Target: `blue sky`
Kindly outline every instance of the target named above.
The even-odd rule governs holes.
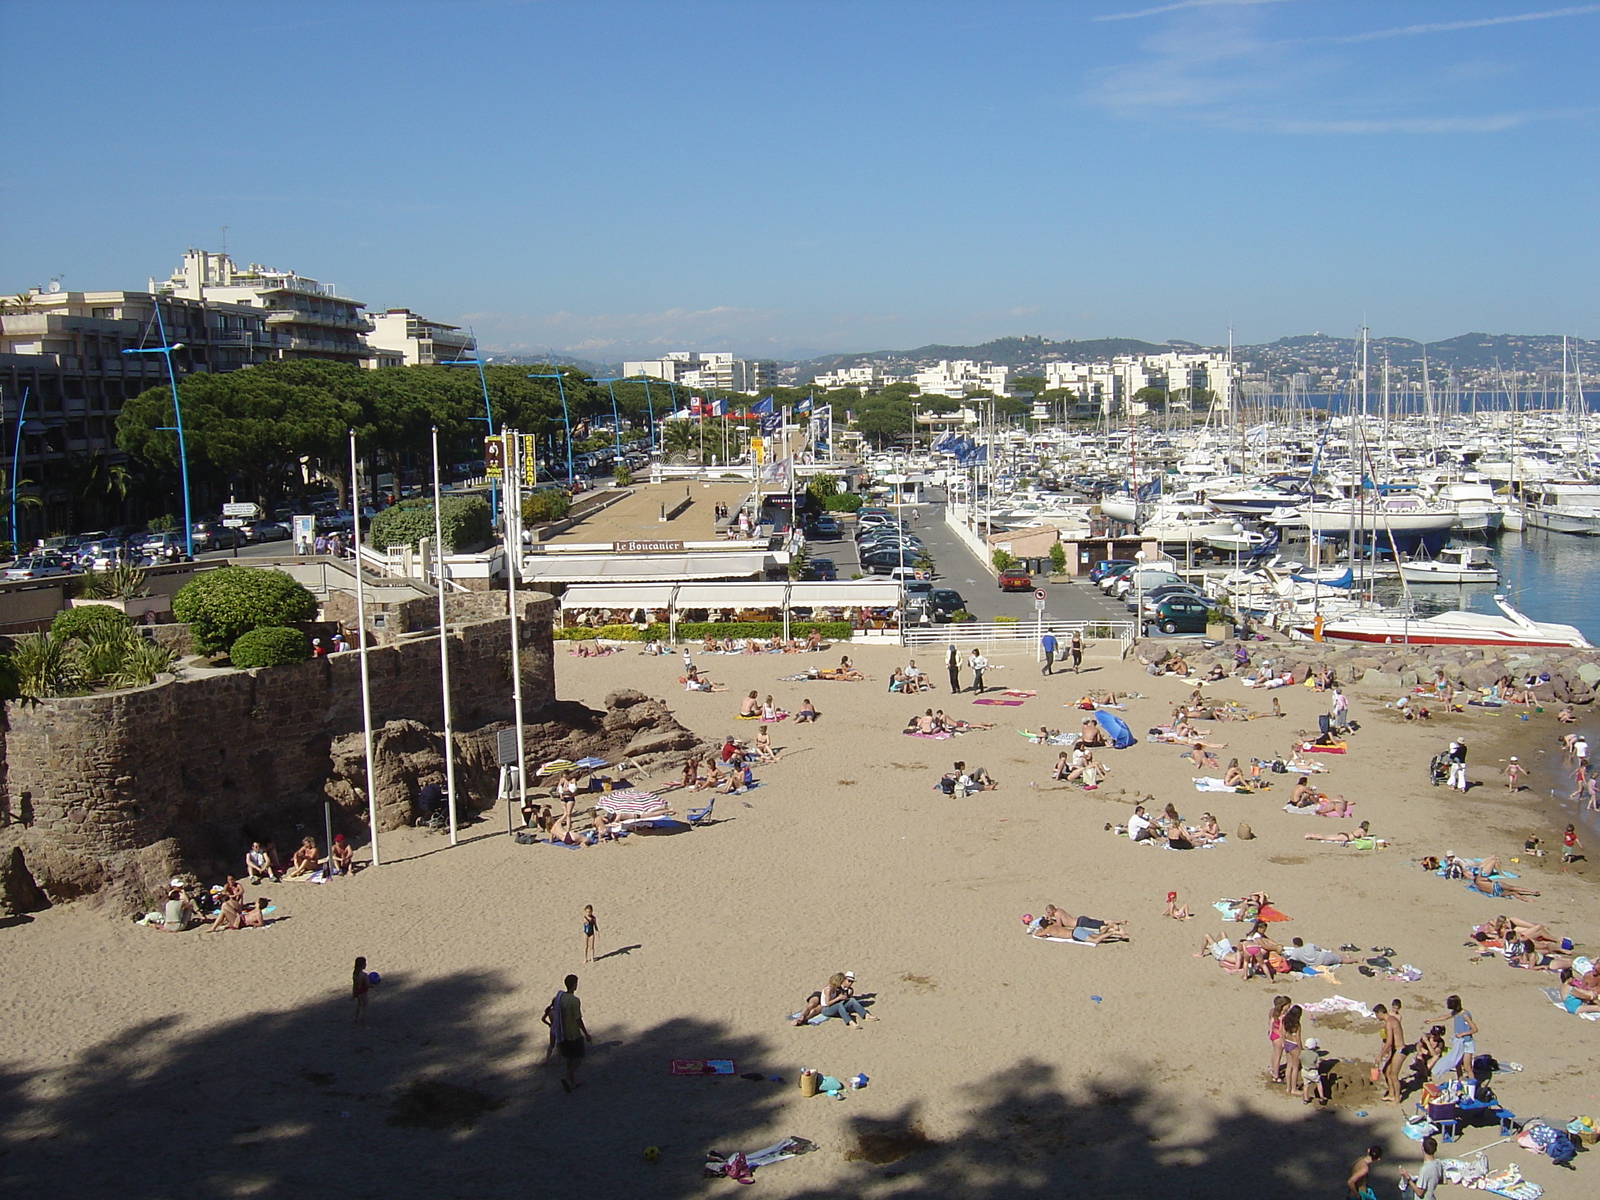
[[[687,346],[769,356],[977,341],[1013,333],[1085,337],[1258,341],[1314,330],[1438,338],[1472,330],[1599,336],[1595,60],[1600,51],[1600,4],[1459,0],[1060,0],[1054,3],[509,2],[400,3],[0,0],[0,69],[9,137],[0,194],[0,291],[10,294],[60,275],[66,288],[135,287],[175,266],[185,246],[228,247],[235,257],[314,275],[374,307],[400,305],[475,328],[485,345],[609,358]]]

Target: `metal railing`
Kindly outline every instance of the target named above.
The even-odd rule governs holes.
[[[1076,632],[1092,647],[1096,643],[1115,641],[1119,648],[1119,656],[1124,655],[1134,642],[1136,625],[1133,621],[1109,620],[1049,620],[1041,623],[1035,620],[1020,619],[1014,622],[968,622],[947,624],[913,625],[902,629],[902,644],[909,646],[947,643],[992,645],[1000,643],[1035,642],[1046,632],[1053,633],[1064,646]]]

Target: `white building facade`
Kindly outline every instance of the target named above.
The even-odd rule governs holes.
[[[1010,376],[1010,368],[969,360],[943,360],[932,367],[918,372],[911,378],[923,394],[958,399],[974,391],[987,390],[999,395],[1007,394]]]
[[[641,375],[693,389],[753,394],[777,385],[777,364],[771,361],[738,359],[728,352],[677,351],[654,360],[628,361],[623,363],[623,378],[633,378]]]
[[[373,331],[365,335],[365,341],[374,354],[372,365],[428,365],[475,357],[476,347],[473,338],[458,327],[430,320],[403,308],[392,308],[369,316]]]
[[[1137,415],[1147,407],[1133,398],[1148,386],[1168,393],[1173,407],[1186,407],[1209,391],[1215,408],[1230,409],[1237,391],[1237,368],[1222,356],[1214,354],[1169,352],[1155,355],[1119,356],[1109,361],[1090,363],[1056,361],[1043,365],[1047,389],[1067,389],[1079,396],[1082,406],[1108,416],[1132,404]]]

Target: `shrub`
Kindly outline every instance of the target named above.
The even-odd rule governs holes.
[[[1019,618],[1015,616],[1003,615],[996,615],[993,621],[997,624],[1006,623],[1013,624],[1018,623]]]
[[[244,669],[282,665],[306,661],[310,656],[310,646],[305,634],[298,629],[279,626],[262,626],[244,633],[234,643],[229,653],[233,666]]]
[[[748,638],[767,639],[782,633],[782,623],[778,621],[756,622],[679,622],[676,628],[679,641],[699,641],[708,636],[739,639]],[[791,637],[806,638],[813,629],[817,629],[823,638],[832,641],[848,640],[852,632],[851,623],[842,621],[790,621]],[[665,640],[668,635],[668,626],[659,623],[648,626],[643,633],[644,640]]]
[[[822,501],[825,511],[853,513],[860,509],[864,502],[861,496],[849,493],[840,493],[822,497]]]
[[[169,513],[153,518],[147,523],[147,527],[151,533],[175,532],[179,530],[179,522],[175,516]]]
[[[124,631],[132,628],[132,622],[122,611],[109,605],[95,604],[70,608],[57,613],[51,624],[50,631],[51,636],[63,641],[74,638],[86,641],[97,631],[102,629]]]
[[[631,486],[633,479],[631,470],[624,464],[617,464],[613,470],[613,477],[615,482],[620,486],[625,488]]]
[[[566,517],[571,507],[571,495],[562,489],[542,489],[524,497],[522,503],[522,520],[528,524],[540,524],[558,521]]]
[[[1016,565],[1017,559],[1010,553],[1004,550],[997,549],[992,552],[991,560],[996,571],[1003,571]]]
[[[828,498],[838,495],[838,477],[823,472],[813,476],[807,485],[807,492],[825,503]]]
[[[552,629],[552,637],[556,640],[587,640],[593,638],[627,641],[645,641],[644,635],[636,626],[623,624],[594,627],[574,626]]]
[[[175,620],[190,623],[193,645],[202,653],[226,652],[242,634],[263,626],[285,626],[315,618],[317,605],[314,595],[286,574],[275,570],[229,566],[197,575],[173,596],[172,609]]]
[[[1056,574],[1064,574],[1066,566],[1066,553],[1064,545],[1058,541],[1050,546],[1048,555],[1051,563],[1051,573]]]
[[[416,546],[423,538],[432,539],[435,531],[433,505],[431,499],[405,501],[385,509],[372,519],[367,539],[368,544],[379,549],[395,546]],[[492,522],[488,502],[477,496],[452,496],[442,499],[440,524],[446,553],[464,552],[488,544],[492,533]]]
[[[16,638],[9,660],[16,679],[19,696],[30,699],[39,699],[75,693],[82,690],[83,678],[76,654],[69,643],[50,634],[35,634]]]
[[[109,674],[106,681],[111,688],[143,687],[152,684],[160,673],[171,670],[177,656],[173,651],[130,631],[124,644],[122,659],[116,670]]]

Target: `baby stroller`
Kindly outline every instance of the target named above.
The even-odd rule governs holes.
[[[1448,781],[1452,760],[1448,751],[1441,751],[1430,760],[1429,767],[1429,775],[1432,786],[1436,787],[1444,784]]]

